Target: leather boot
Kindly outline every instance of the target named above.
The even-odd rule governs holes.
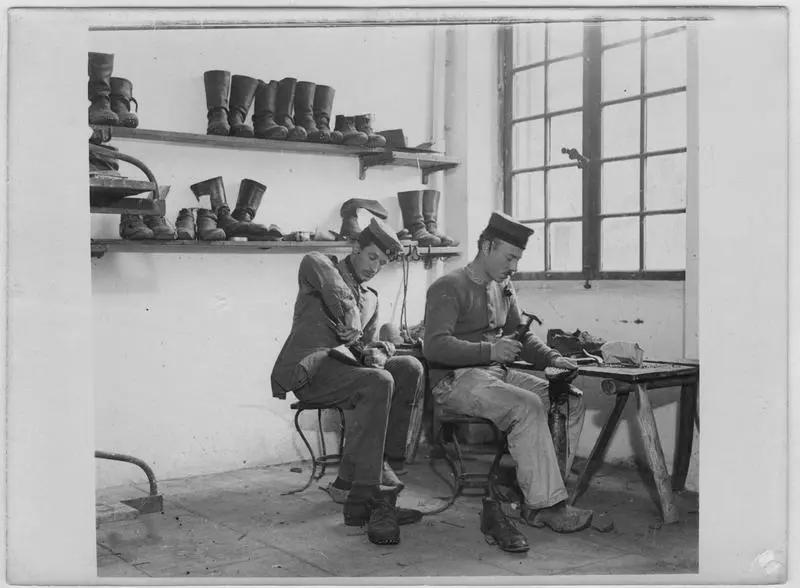
[[[207,134],[226,136],[230,135],[230,126],[228,122],[230,85],[231,85],[231,73],[223,70],[209,70],[204,73],[204,79],[208,116]]]
[[[192,209],[184,208],[180,210],[175,222],[176,234],[178,240],[195,240],[196,236],[196,226]]]
[[[455,246],[459,245],[459,241],[451,238],[439,232],[437,224],[438,214],[438,209],[440,197],[440,191],[427,189],[423,191],[422,211],[426,229],[429,233],[439,238],[442,246]]]
[[[232,217],[240,222],[233,236],[244,236],[253,241],[271,241],[280,240],[282,235],[271,228],[252,222],[260,205],[266,186],[261,183],[251,179],[243,179],[240,184],[239,192],[235,209],[232,213]]]
[[[163,216],[155,216],[152,215],[144,217],[144,221],[148,228],[150,228],[153,232],[153,238],[157,240],[174,240],[176,237],[176,233]]]
[[[368,140],[368,136],[364,133],[358,131],[355,126],[355,118],[351,116],[337,115],[335,121],[335,131],[342,133],[342,144],[350,146],[364,146]]]
[[[315,142],[326,143],[334,143],[341,144],[343,137],[341,132],[335,131],[332,132],[330,128],[330,120],[335,92],[334,88],[324,85],[317,85],[314,93],[313,114],[317,129],[316,133],[308,135],[308,139]]]
[[[593,511],[568,505],[563,501],[552,506],[539,509],[532,509],[523,504],[521,510],[522,520],[533,527],[548,527],[552,530],[561,533],[569,533],[583,530],[590,526],[593,516]]]
[[[153,239],[154,235],[152,230],[146,225],[141,215],[127,214],[122,214],[120,219],[119,232],[121,238],[129,240],[142,240]]]
[[[218,226],[218,217],[210,210],[201,208],[197,210],[197,235],[199,240],[206,241],[221,241],[226,240],[226,235],[224,230]]]
[[[355,116],[355,126],[356,130],[365,134],[368,138],[366,144],[367,147],[374,148],[384,147],[386,144],[386,138],[383,136],[375,133],[372,128],[372,114],[363,114]]]
[[[427,231],[422,212],[422,205],[423,191],[419,190],[398,192],[398,198],[402,214],[404,227],[411,233],[412,239],[417,241],[419,245],[424,247],[429,246],[436,247],[441,246],[441,239]]]
[[[136,114],[130,112],[130,103],[133,102],[136,106],[138,112],[138,103],[132,95],[132,85],[131,81],[123,78],[111,77],[110,82],[111,93],[110,94],[110,105],[112,110],[117,114],[120,126],[134,128],[138,127],[139,122]]]
[[[226,200],[224,185],[222,177],[218,176],[189,186],[199,201],[200,197],[204,195],[210,195],[211,210],[216,217],[218,227],[222,229],[228,239],[237,236],[246,236],[240,233],[239,222],[231,216],[231,212]],[[199,223],[199,213],[198,215],[198,225]]]
[[[229,105],[228,121],[230,126],[230,135],[233,136],[251,138],[255,135],[252,127],[246,124],[247,116],[254,99],[256,89],[258,84],[258,80],[251,77],[240,75],[233,75],[231,78],[231,87]]]
[[[510,552],[525,552],[529,550],[529,545],[526,538],[506,516],[501,509],[499,502],[490,498],[484,498],[480,518],[480,528],[487,542],[492,545],[497,545],[500,549]]]
[[[304,128],[295,126],[292,116],[292,111],[294,103],[295,91],[297,82],[296,78],[285,78],[278,82],[278,87],[275,108],[275,119],[276,123],[287,128],[288,132],[287,139],[295,141],[301,141],[306,139],[306,132]]]
[[[88,52],[88,98],[91,102],[88,111],[88,124],[103,125],[119,125],[119,119],[117,115],[111,108],[110,96],[111,92],[111,75],[113,70],[114,54]]]
[[[312,82],[304,81],[298,81],[295,88],[294,104],[294,115],[293,119],[296,126],[303,128],[306,132],[306,138],[318,135],[318,130],[315,123],[313,107],[316,84]]]
[[[349,239],[355,240],[361,232],[357,217],[357,212],[359,208],[364,208],[382,220],[388,219],[388,212],[380,203],[375,200],[359,198],[353,198],[344,202],[340,210],[340,214],[342,218],[342,224],[339,232],[343,240]]]
[[[252,118],[255,136],[259,138],[282,140],[286,138],[288,134],[288,129],[276,123],[274,119],[278,86],[277,82],[273,80],[268,83],[259,80],[255,95],[254,111]]]
[[[343,511],[345,525],[350,526],[361,526],[368,523],[371,519],[372,512],[375,506],[374,500],[378,499],[384,502],[393,509],[398,525],[412,524],[419,521],[423,516],[421,511],[396,506],[397,497],[400,491],[393,489],[388,489],[386,490],[381,490],[373,497],[355,497],[349,494],[344,504]]]

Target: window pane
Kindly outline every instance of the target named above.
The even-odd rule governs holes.
[[[635,271],[639,269],[639,217],[623,218],[602,219],[601,224],[601,270],[606,271]]]
[[[640,117],[640,102],[638,101],[602,107],[602,157],[608,157],[640,153],[639,125]]]
[[[512,164],[514,169],[526,167],[534,167],[544,165],[544,120],[536,120],[513,124],[512,128]]]
[[[679,93],[646,100],[646,142],[648,151],[686,146],[686,92]]]
[[[576,149],[582,152],[582,147],[583,131],[582,127],[583,121],[583,114],[581,112],[557,116],[550,119],[550,148],[549,159],[550,163],[566,163],[570,162],[568,155],[560,152],[563,147]]]
[[[601,214],[617,213],[638,212],[640,207],[639,198],[639,159],[618,162],[602,163],[601,175],[602,179],[601,190]]]
[[[548,24],[549,45],[549,58],[557,57],[583,51],[583,23],[578,22],[576,23],[552,23]]]
[[[645,162],[645,202],[646,210],[657,210],[683,208],[686,206],[686,156],[684,152],[678,154],[666,155],[647,158]]]
[[[557,222],[550,225],[550,271],[582,271],[582,222]]]
[[[528,70],[524,70],[514,74],[512,83],[513,89],[513,108],[512,113],[514,118],[520,118],[526,116],[536,115],[544,113],[544,71],[543,66]]]
[[[539,62],[544,60],[544,35],[545,23],[533,23],[531,24],[514,25],[513,30],[514,51],[513,52],[513,65],[516,67],[527,64]]]
[[[606,50],[602,53],[602,100],[608,100],[617,99],[640,94],[640,64],[641,60],[640,45],[637,41],[637,43]]]
[[[580,216],[582,212],[582,170],[576,167],[556,169],[548,171],[548,218]]]
[[[602,43],[605,45],[637,38],[641,37],[641,21],[629,21],[603,22]]]
[[[645,218],[645,270],[680,270],[685,269],[685,213],[680,214],[660,215]]]
[[[530,173],[512,175],[512,217],[522,219],[544,218],[544,172],[534,172]]]
[[[518,271],[522,272],[527,271],[527,272],[544,271],[544,227],[543,223],[532,223],[528,225],[535,232],[530,236],[524,253],[518,264]]]
[[[685,30],[660,37],[648,39],[646,49],[647,57],[646,88],[648,92],[686,85],[686,37]]]
[[[580,57],[549,65],[548,70],[547,94],[548,98],[548,111],[550,112],[583,105],[583,61]]]

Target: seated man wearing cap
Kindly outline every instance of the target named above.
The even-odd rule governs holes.
[[[525,523],[539,527],[546,526],[558,532],[571,532],[586,528],[591,522],[592,512],[566,505],[567,494],[548,427],[548,383],[526,372],[508,368],[507,364],[519,357],[541,370],[549,366],[573,370],[577,365],[546,345],[531,332],[520,343],[512,335],[522,319],[511,279],[532,230],[504,215],[494,213],[478,241],[479,252],[471,263],[438,279],[428,289],[425,316],[424,352],[429,363],[432,394],[436,402],[452,412],[488,418],[507,434],[509,451],[517,466],[517,479],[524,496],[521,514]],[[496,501],[484,498],[481,520],[481,531],[502,549],[509,551],[527,551],[527,540],[504,515]],[[567,473],[582,427],[585,409],[580,396],[569,395]]]
[[[376,326],[378,318],[378,294],[363,284],[376,275],[389,260],[404,250],[388,226],[373,218],[369,226],[361,232],[350,254],[338,262],[318,252],[309,253],[301,260],[298,277],[299,289],[294,310],[292,329],[277,359],[271,375],[272,394],[283,399],[289,390],[301,401],[336,403],[346,410],[346,437],[338,477],[327,490],[335,501],[343,503],[344,524],[356,526],[367,524],[369,540],[381,544],[399,544],[399,525],[420,520],[421,512],[395,507],[397,495],[402,486],[385,459],[399,467],[404,463],[405,446],[413,399],[423,380],[423,370],[418,358],[394,355],[392,343],[376,342]],[[395,486],[392,490],[381,489],[380,483]]]

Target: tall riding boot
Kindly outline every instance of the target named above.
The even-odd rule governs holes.
[[[386,144],[386,139],[384,136],[374,133],[371,125],[373,116],[372,114],[363,114],[355,116],[355,126],[356,130],[365,134],[368,138],[365,146],[372,148],[384,147]]]
[[[254,130],[254,136],[267,139],[285,139],[288,134],[288,129],[276,123],[274,119],[277,95],[278,83],[274,80],[267,83],[259,80],[255,95],[254,109],[252,119]]]
[[[402,215],[404,227],[411,233],[411,238],[417,241],[419,245],[436,247],[441,246],[441,239],[429,232],[426,228],[422,211],[422,202],[423,190],[413,190],[409,191],[398,192],[398,198]]]
[[[441,246],[455,246],[460,245],[458,241],[438,231],[437,218],[438,220],[438,209],[440,198],[440,192],[436,190],[427,189],[423,191],[422,211],[426,229],[431,234],[439,238],[441,242]]]
[[[387,211],[380,203],[375,200],[359,198],[353,198],[344,202],[340,209],[340,213],[342,220],[342,224],[339,232],[342,238],[355,240],[359,236],[361,229],[358,223],[357,213],[359,209],[363,208],[373,214],[377,217],[384,220],[388,217]]]
[[[285,78],[278,82],[278,87],[275,108],[275,119],[278,124],[288,129],[288,140],[299,141],[306,139],[306,131],[301,127],[296,127],[292,118],[292,112],[295,94],[295,90],[297,82],[296,78]]]
[[[216,217],[217,221],[218,227],[222,229],[228,239],[235,236],[244,236],[236,233],[238,232],[240,223],[231,216],[231,212],[226,200],[224,185],[222,177],[218,176],[189,186],[199,201],[200,197],[204,195],[210,195],[211,210]],[[198,225],[200,215],[198,211]]]
[[[306,132],[306,137],[316,136],[318,132],[314,118],[314,111],[313,109],[316,84],[312,82],[304,81],[300,81],[296,84],[294,100],[294,122],[297,127],[303,128]]]
[[[208,121],[207,134],[227,136],[230,134],[230,126],[228,122],[229,102],[229,97],[231,81],[231,76],[230,72],[221,70],[211,70],[204,72],[204,79],[207,107],[208,112],[207,117]]]
[[[196,240],[196,225],[192,209],[184,208],[180,210],[175,223],[176,235],[178,240]]]
[[[355,118],[351,116],[337,115],[335,121],[335,131],[340,132],[342,136],[341,144],[352,146],[364,146],[368,140],[368,136],[364,133],[358,131],[355,126]]]
[[[119,125],[119,119],[116,113],[112,110],[110,105],[111,83],[111,75],[113,70],[114,54],[88,52],[88,98],[91,102],[88,111],[88,124],[105,125]]]
[[[136,106],[138,112],[138,103],[132,95],[132,85],[131,81],[123,78],[113,77],[110,80],[111,95],[110,96],[111,108],[118,117],[120,126],[134,128],[138,127],[139,122],[136,114],[130,112],[130,103],[133,102]]]
[[[341,133],[337,131],[331,132],[330,125],[330,120],[335,92],[334,88],[324,85],[317,85],[314,94],[313,114],[317,129],[317,133],[313,134],[309,134],[309,140],[322,143],[341,143],[343,137]]]
[[[231,216],[240,223],[237,235],[244,236],[253,241],[271,241],[280,240],[281,234],[272,229],[268,228],[264,225],[252,222],[260,205],[266,186],[259,182],[248,178],[241,180],[236,206]]]
[[[230,125],[230,136],[253,138],[254,134],[253,128],[246,124],[247,115],[253,102],[258,83],[257,79],[251,77],[240,75],[233,75],[231,79],[231,87],[229,105],[228,121]]]

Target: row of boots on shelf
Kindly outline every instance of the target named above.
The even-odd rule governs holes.
[[[309,140],[314,142],[340,144],[353,146],[382,147],[386,144],[386,139],[372,130],[372,114],[350,116],[336,115],[334,131],[330,127],[335,89],[329,86],[290,78],[266,82],[252,77],[230,73],[224,70],[212,70],[204,72],[204,79],[207,107],[207,134],[243,137],[299,141]],[[252,127],[245,121],[252,105]]]
[[[134,102],[138,113],[138,103],[132,95],[132,84],[130,80],[118,77],[112,77],[114,61],[114,54],[88,52],[88,98],[91,103],[88,109],[88,124],[118,126],[134,128],[139,124],[137,115],[130,111],[130,103]]]

